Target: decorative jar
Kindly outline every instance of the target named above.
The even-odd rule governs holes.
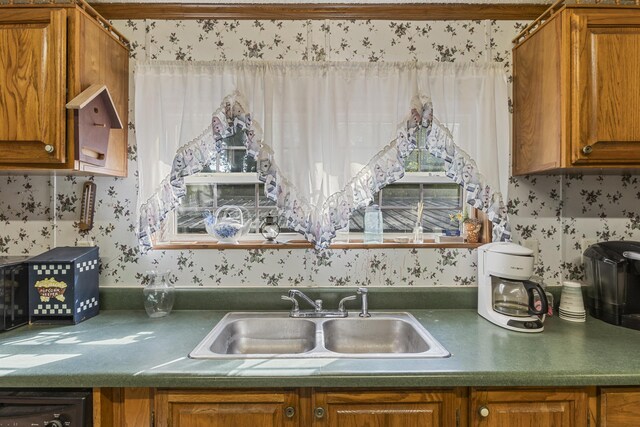
[[[166,316],[171,312],[175,298],[175,288],[170,284],[169,279],[170,271],[161,272],[153,271],[147,272],[148,282],[143,290],[144,300],[144,306],[147,313],[150,317],[155,318]]]

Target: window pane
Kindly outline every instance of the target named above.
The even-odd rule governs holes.
[[[418,149],[414,149],[405,160],[405,172],[418,172],[419,170],[419,152],[422,151]]]
[[[430,184],[423,186],[423,197],[425,209],[431,209],[435,208],[460,210],[461,206],[461,187],[457,184]]]
[[[416,207],[422,196],[424,203],[424,210],[422,218],[422,224],[426,232],[440,231],[444,229],[457,228],[457,224],[451,224],[448,215],[461,210],[460,198],[461,194],[461,187],[454,183],[448,184],[439,184],[393,184],[386,187],[375,197],[375,204],[381,203],[385,233],[410,233],[416,221]],[[202,218],[203,212],[208,209],[214,214],[218,207],[234,205],[246,208],[247,221],[253,221],[252,232],[258,232],[258,228],[267,214],[277,214],[275,203],[264,197],[264,184],[187,184],[187,192],[182,204],[177,211],[177,233],[206,233]],[[364,232],[364,208],[353,213],[350,223],[350,232]],[[281,232],[291,232],[280,219]]]
[[[244,218],[245,221],[253,221],[253,227],[251,231],[255,231],[256,221],[256,184],[218,184],[218,206],[227,206],[232,205],[245,208],[249,218]]]
[[[177,210],[177,233],[206,233],[203,220],[203,214],[207,209],[214,213],[216,208],[215,197],[215,184],[186,184],[186,194]]]
[[[239,147],[243,148],[244,147],[245,137],[246,139],[244,132],[240,131],[239,131],[235,133],[235,134],[223,139],[222,142],[223,148],[234,147]]]
[[[420,167],[420,171],[425,172],[440,172],[444,171],[444,160],[438,158],[429,153],[425,150],[421,150]]]
[[[252,156],[248,155],[245,149],[240,149],[230,148],[222,151],[219,155],[219,172],[256,172],[256,161]]]
[[[256,192],[255,184],[218,184],[218,206],[234,205],[241,206],[249,210],[254,210],[255,206],[255,200]]]
[[[420,200],[420,184],[393,184],[386,187],[382,190],[382,207],[416,207]]]
[[[405,208],[403,209],[382,209],[383,216],[384,232],[403,233],[411,232],[416,222],[416,208]]]
[[[270,207],[271,209],[275,209],[275,202],[274,202],[266,197],[264,191],[264,184],[259,184],[259,206],[264,207]]]

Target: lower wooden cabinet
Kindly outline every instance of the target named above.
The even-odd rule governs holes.
[[[256,391],[198,390],[157,390],[155,397],[155,409],[156,425],[161,426],[184,427],[225,427],[229,426],[240,427],[300,427],[298,398],[297,391],[267,390]]]
[[[543,388],[539,389],[487,389],[477,388],[471,390],[470,399],[470,425],[474,427],[584,427],[588,425],[590,418],[589,413],[589,393],[587,389],[576,389],[572,388],[564,389]]]
[[[364,426],[389,427],[456,427],[460,422],[462,408],[455,390],[431,390],[427,391],[413,390],[399,391],[315,391],[312,396],[314,421],[312,425],[316,427],[360,427]]]
[[[437,389],[381,389],[377,390],[343,389],[202,389],[107,388],[94,390],[94,427],[277,427],[502,427],[640,427],[640,387],[573,387],[559,388],[551,387],[529,388],[486,387],[480,388],[457,387]]]
[[[640,388],[602,388],[600,392],[600,412],[601,420],[600,427],[636,427],[640,426]]]

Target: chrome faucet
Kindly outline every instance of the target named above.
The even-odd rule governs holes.
[[[323,303],[321,299],[313,300],[300,291],[295,289],[293,289],[288,292],[288,297],[285,299],[289,300],[291,299],[295,300],[296,295],[301,298],[308,303],[313,307],[315,312],[319,312],[322,311],[322,305]],[[294,307],[295,309],[295,304]]]
[[[348,312],[345,308],[345,302],[357,299],[356,295],[347,296],[339,301],[338,310],[327,310],[323,309],[323,301],[320,299],[313,300],[299,290],[293,289],[288,291],[288,295],[282,295],[280,299],[292,302],[293,306],[290,312],[290,317],[299,318],[339,318],[348,316]],[[367,298],[367,288],[358,288],[357,294],[362,295],[362,311],[359,317],[369,317]],[[299,297],[314,308],[311,310],[300,310],[298,301],[295,297]]]
[[[358,315],[361,317],[370,317],[370,314],[368,310],[368,289],[363,287],[359,287],[357,290],[357,294],[361,296],[362,300],[361,307],[361,313]]]

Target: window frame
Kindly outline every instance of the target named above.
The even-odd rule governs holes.
[[[237,240],[239,244],[230,244],[218,243],[214,237],[208,234],[194,233],[177,233],[177,209],[170,213],[160,240],[153,242],[153,249],[252,249],[256,248],[277,249],[311,248],[312,244],[308,242],[298,233],[292,232],[280,233],[277,244],[265,242],[260,232],[251,232]],[[479,210],[471,209],[471,216],[483,218],[483,230],[481,243],[468,243],[460,241],[454,241],[436,243],[436,237],[441,233],[425,233],[425,243],[420,244],[411,242],[411,233],[385,232],[383,244],[367,244],[363,243],[364,232],[349,232],[349,242],[335,242],[330,245],[330,249],[369,248],[432,247],[476,247],[491,240],[490,223]],[[185,184],[261,184],[255,172],[207,172],[185,177]],[[406,172],[403,177],[394,182],[394,184],[456,184],[446,176],[444,172]],[[461,192],[461,204],[463,195]]]

